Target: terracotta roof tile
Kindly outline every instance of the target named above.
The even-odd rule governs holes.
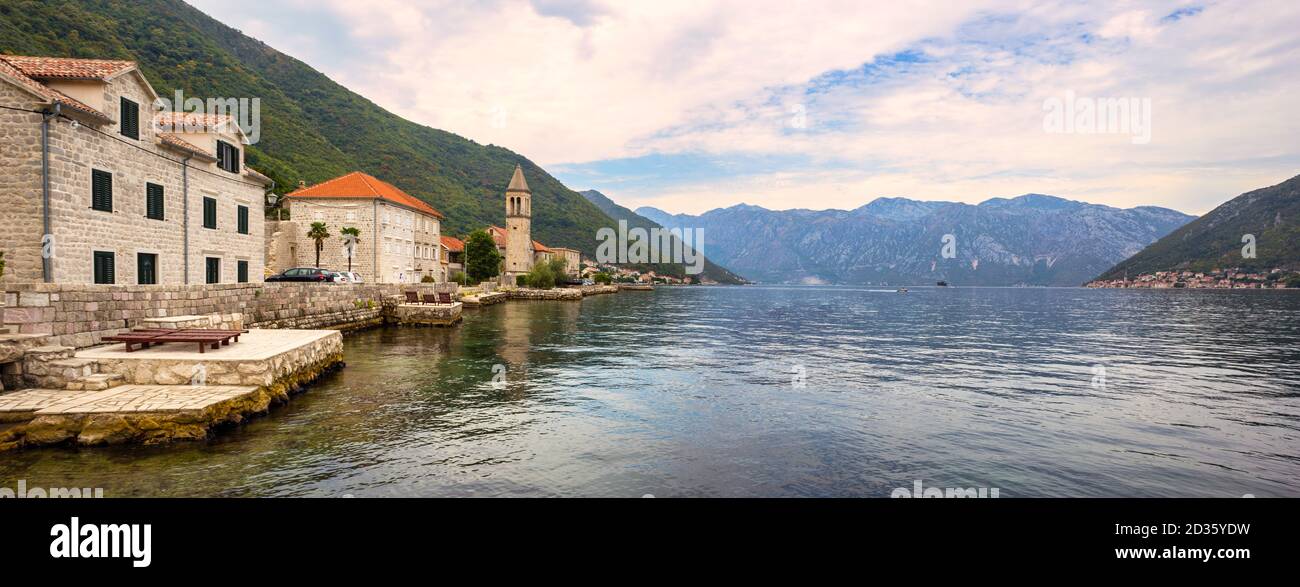
[[[363,172],[353,172],[315,185],[299,189],[287,195],[287,197],[322,198],[379,198],[411,208],[440,218],[444,216],[424,202],[385,182]]]
[[[509,232],[504,228],[494,225],[487,228],[497,246],[501,248],[505,248],[509,240]],[[539,242],[533,239],[532,243],[534,252],[552,252],[552,250]]]
[[[104,80],[136,67],[136,63],[131,61],[87,59],[52,57],[3,55],[2,58],[31,78],[38,79],[55,79]]]
[[[202,132],[210,129],[220,132],[239,132],[238,127],[230,116],[203,113],[164,111],[155,114],[153,120],[154,128],[161,132]]]
[[[441,244],[451,252],[464,252],[464,242],[461,240],[453,237],[445,236],[441,236]]]
[[[107,121],[112,120],[109,116],[63,93],[53,89],[43,84],[26,74],[23,70],[12,63],[14,56],[0,55],[0,75],[10,79],[19,86],[36,95],[45,101],[52,104],[59,104],[88,115]]]
[[[159,133],[158,138],[163,145],[182,150],[193,154],[200,155],[206,158],[215,160],[215,156],[211,153],[173,134],[165,133]]]

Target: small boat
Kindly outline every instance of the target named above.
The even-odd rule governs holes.
[[[900,288],[896,291],[899,293],[907,293],[909,289],[905,288]]]
[[[945,281],[938,281],[937,284],[938,287],[947,287],[948,285],[949,284]]]

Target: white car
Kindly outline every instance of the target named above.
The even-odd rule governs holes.
[[[343,277],[343,283],[364,283],[364,281],[360,274],[356,272],[339,272],[339,275]]]

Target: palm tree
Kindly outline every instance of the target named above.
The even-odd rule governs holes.
[[[348,272],[352,273],[352,260],[355,244],[360,242],[359,236],[360,232],[358,228],[354,227],[343,227],[340,231],[344,241],[348,257]]]
[[[328,231],[326,223],[322,222],[313,222],[310,229],[307,233],[307,237],[315,241],[315,248],[316,260],[315,267],[320,267],[320,256],[323,246],[324,240],[331,236]]]

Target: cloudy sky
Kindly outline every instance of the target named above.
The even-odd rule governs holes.
[[[976,202],[992,197],[1035,192],[1118,206],[1159,205],[1199,214],[1244,191],[1274,184],[1300,173],[1300,3],[1293,0],[1204,2],[848,1],[572,0],[188,0],[200,9],[320,70],[351,89],[406,118],[523,153],[575,189],[596,188],[628,207],[651,205],[675,212],[696,213],[743,202],[773,208],[854,208],[883,195]],[[1091,105],[1131,105],[1127,128],[1112,118],[1088,116]]]

